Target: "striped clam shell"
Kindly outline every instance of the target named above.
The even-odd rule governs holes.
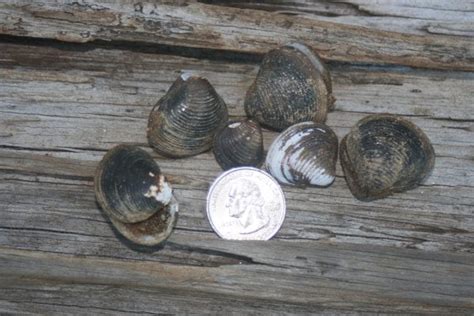
[[[144,245],[156,245],[165,240],[171,233],[177,218],[178,204],[173,196],[171,187],[161,172],[159,167],[149,154],[136,146],[120,145],[109,150],[98,165],[94,179],[96,197],[99,204],[114,226],[123,236],[136,243]]]
[[[269,51],[265,56],[255,80],[247,92],[244,105],[247,115],[265,126],[275,130],[280,131],[296,123],[307,121],[324,122],[328,111],[332,109],[334,100],[330,75],[328,69],[309,45],[294,43]]]
[[[268,151],[265,163],[266,168],[279,183],[303,187],[308,186],[328,186],[335,180],[335,167],[337,158],[338,142],[337,137],[333,131],[327,126],[321,123],[309,122],[303,122],[294,125],[282,132],[273,142]]]
[[[227,170],[235,167],[248,166],[256,167],[260,165],[263,159],[263,143],[262,132],[259,124],[251,120],[245,120],[241,121],[234,121],[227,123],[227,125],[217,133],[214,141],[214,145],[213,149],[216,160],[223,170]]]
[[[378,114],[368,116],[359,121],[343,139],[341,143],[340,159],[346,180],[353,195],[359,200],[368,201],[383,198],[397,192],[401,192],[415,188],[429,175],[434,166],[435,157],[434,150],[428,138],[421,129],[411,122],[398,116],[387,114]]]
[[[207,80],[201,77],[183,74],[172,85],[164,97],[160,99],[150,114],[148,126],[148,138],[150,145],[155,151],[164,156],[177,158],[191,156],[207,151],[212,147],[214,135],[227,121],[228,115],[226,104]]]

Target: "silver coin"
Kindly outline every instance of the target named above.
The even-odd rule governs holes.
[[[267,173],[258,169],[250,167],[242,167],[229,170],[218,177],[211,186],[207,198],[207,215],[212,228],[221,238],[233,240],[268,240],[276,234],[283,223],[286,212],[286,204],[283,192],[279,184]]]

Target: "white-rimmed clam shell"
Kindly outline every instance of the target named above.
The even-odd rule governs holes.
[[[282,132],[273,142],[268,151],[266,158],[265,167],[279,183],[304,187],[307,186],[328,186],[334,181],[335,175],[335,168],[337,157],[338,142],[337,137],[333,131],[327,126],[321,123],[307,122],[303,122],[294,125]]]

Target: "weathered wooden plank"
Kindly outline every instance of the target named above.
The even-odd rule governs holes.
[[[396,249],[390,254],[384,254],[362,246],[339,246],[301,242],[261,242],[246,243],[219,241],[220,248],[231,249],[235,253],[250,253],[256,261],[252,264],[238,264],[215,267],[197,267],[143,262],[122,262],[114,260],[85,258],[25,251],[3,249],[0,253],[0,276],[3,280],[0,287],[3,300],[11,303],[5,307],[7,311],[33,311],[37,307],[45,311],[55,311],[59,307],[74,308],[103,309],[107,312],[172,312],[185,311],[195,303],[199,309],[224,312],[229,311],[241,311],[310,312],[321,311],[374,312],[379,311],[405,313],[467,313],[474,308],[472,297],[474,293],[473,267],[468,257],[458,255],[423,253]],[[199,240],[195,244],[204,244],[210,248],[214,247],[210,240]],[[174,304],[185,301],[189,307]],[[207,308],[202,306],[203,302],[211,303]],[[176,235],[173,240],[179,241],[180,237]]]
[[[85,151],[92,149],[107,150],[115,144],[126,142],[146,145],[147,141],[145,133],[147,123],[146,118],[133,120],[121,119],[121,117],[107,114],[81,118],[56,116],[36,113],[22,114],[3,111],[0,123],[3,128],[2,142],[4,146],[40,149],[60,150],[71,153]],[[464,122],[428,120],[421,118],[411,118],[413,122],[425,130],[432,142],[438,155],[463,160],[461,167],[465,166],[469,170],[472,165],[472,159],[474,152],[471,135],[472,122]],[[340,138],[347,133],[350,127],[361,118],[371,113],[360,113],[352,114],[344,112],[335,112],[329,115],[328,123]],[[471,174],[466,174],[467,178],[448,182],[452,185],[472,182]],[[269,144],[276,134],[269,132],[265,132],[265,144]],[[117,113],[126,111],[127,107],[120,109]],[[150,108],[138,110],[148,113]],[[89,108],[97,108],[92,104],[88,104]],[[85,129],[77,130],[77,126],[81,126]],[[25,104],[18,103],[23,109]],[[68,139],[64,139],[64,135],[68,135]]]
[[[68,44],[51,47],[11,44],[3,44],[0,56],[0,71],[3,75],[0,87],[1,136],[0,167],[3,179],[1,208],[9,211],[2,213],[3,230],[8,232],[2,240],[4,246],[90,255],[101,253],[106,256],[134,257],[133,252],[116,242],[115,237],[96,206],[91,185],[95,165],[107,149],[117,143],[128,142],[146,145],[145,131],[148,113],[155,102],[166,90],[181,70],[197,72],[209,78],[228,103],[233,116],[243,116],[242,99],[255,74],[258,65],[251,63],[235,63],[219,60],[206,60],[90,46],[84,51],[74,51]],[[472,135],[472,74],[432,71],[414,71],[401,68],[387,68],[332,66],[335,82],[336,112],[329,114],[328,123],[341,138],[356,121],[369,113],[389,112],[407,115],[426,132],[433,142],[437,155],[436,168],[426,184],[419,189],[369,204],[356,201],[349,193],[339,168],[336,183],[329,189],[285,189],[289,208],[288,219],[277,238],[323,240],[339,243],[345,242],[464,252],[473,252],[472,188],[474,184],[474,149]],[[166,160],[154,155],[175,186],[182,206],[178,229],[211,232],[204,210],[206,189],[220,171],[210,152],[191,159]],[[277,133],[265,132],[266,148]],[[35,199],[29,199],[26,192],[36,192]],[[167,254],[162,260],[175,260]],[[51,223],[63,230],[50,228]]]
[[[275,1],[267,0],[255,2],[251,1],[229,1],[207,0],[202,2],[217,5],[230,6],[244,9],[263,10],[285,15],[302,16],[306,18],[364,27],[372,29],[390,31],[401,33],[422,35],[437,34],[464,36],[474,36],[474,1],[453,2],[424,0],[416,1],[385,1],[382,6],[379,1],[363,0],[332,1],[322,0],[309,1],[305,0]]]
[[[186,2],[179,5],[155,4],[133,4],[125,1],[114,4],[68,3],[53,1],[39,4],[17,1],[11,1],[0,6],[0,33],[9,35],[59,39],[64,41],[79,42],[87,42],[95,40],[120,41],[137,41],[152,43],[256,53],[264,53],[270,48],[295,40],[304,41],[314,46],[324,58],[337,61],[394,64],[428,68],[474,70],[474,45],[471,39],[460,36],[456,38],[429,34],[424,36],[383,31],[301,17],[284,16],[260,10],[248,10],[210,5],[197,2]],[[434,28],[443,29],[439,24]],[[373,4],[373,11],[378,8]]]
[[[95,202],[92,179],[96,164],[107,149],[117,143],[130,142],[146,146],[145,129],[148,112],[182,70],[196,72],[207,76],[227,102],[233,117],[243,116],[242,98],[258,67],[254,59],[228,60],[172,56],[165,50],[136,47],[130,50],[102,45],[38,42],[34,45],[2,43],[0,50],[0,313],[88,314],[177,313],[207,312],[220,314],[265,313],[400,313],[469,314],[474,308],[473,250],[474,246],[474,161],[472,95],[473,73],[413,70],[401,67],[376,67],[330,64],[335,81],[336,111],[330,114],[328,123],[341,138],[358,119],[370,113],[391,112],[408,116],[426,132],[433,141],[437,155],[436,169],[426,183],[415,190],[370,203],[359,202],[349,193],[339,167],[336,182],[328,189],[308,189],[284,188],[288,203],[287,219],[274,241],[242,243],[221,240],[212,232],[205,214],[205,198],[208,186],[221,171],[209,152],[190,159],[168,160],[153,154],[172,182],[181,207],[178,225],[170,240],[162,247],[146,248],[133,245],[115,233]],[[277,133],[265,131],[266,148]]]
[[[313,304],[309,306],[282,301],[246,298],[218,293],[208,294],[193,290],[189,291],[166,288],[145,288],[76,283],[72,285],[67,282],[29,279],[18,282],[13,285],[7,283],[0,291],[7,293],[0,302],[0,312],[5,314],[16,313],[23,315],[37,314],[60,315],[68,314],[75,315],[144,315],[211,314],[244,315],[267,314],[325,313],[347,313],[350,308],[324,308]],[[450,308],[429,308],[429,310],[446,310]],[[375,310],[375,308],[366,307],[367,310]]]
[[[474,224],[472,187],[424,186],[412,191],[369,204],[357,201],[351,195],[341,176],[329,189],[306,189],[284,188],[288,210],[285,222],[276,239],[318,240],[339,243],[344,242],[460,252],[472,252],[474,248]],[[0,208],[4,210],[0,215],[0,229],[6,233],[0,240],[0,244],[4,246],[89,255],[101,253],[107,256],[128,257],[132,255],[123,245],[117,245],[114,234],[95,201],[92,183],[95,162],[86,162],[62,158],[54,158],[37,155],[12,153],[1,155],[3,173],[0,188]],[[160,165],[174,185],[177,198],[181,204],[178,229],[212,233],[205,212],[205,200],[208,186],[221,171],[210,155],[206,154],[190,160],[159,160]],[[88,246],[84,246],[91,240],[95,240]],[[197,171],[196,162],[201,166]]]
[[[105,150],[119,142],[146,143],[145,131],[148,113],[155,102],[162,96],[181,70],[196,72],[208,77],[228,103],[232,117],[244,115],[242,104],[246,89],[253,79],[257,68],[256,64],[238,64],[224,61],[206,60],[128,51],[89,48],[86,52],[74,52],[66,46],[53,48],[11,44],[3,44],[0,58],[2,78],[0,88],[0,106],[1,145],[46,150],[58,150],[78,155],[89,149]],[[337,66],[332,68],[335,84],[334,90],[337,97],[336,112],[329,114],[328,123],[341,138],[355,122],[367,114],[387,112],[411,116],[413,121],[425,130],[433,142],[441,164],[432,178],[446,177],[430,184],[472,185],[472,173],[468,172],[471,168],[474,151],[471,134],[473,130],[471,101],[474,93],[470,88],[474,81],[472,74],[460,73],[409,71],[405,69],[387,69]],[[265,133],[266,146],[273,138],[275,133]],[[67,155],[63,152],[55,155]]]
[[[50,98],[57,97],[65,98],[71,102],[76,100],[84,103],[88,101],[120,105],[140,102],[152,106],[181,71],[197,72],[209,78],[221,94],[225,95],[233,115],[242,115],[242,105],[245,92],[255,77],[258,67],[256,63],[246,63],[178,57],[162,54],[157,55],[160,51],[143,52],[108,49],[87,45],[83,48],[79,45],[60,45],[38,49],[34,46],[3,43],[0,57],[3,79],[13,79],[14,83],[5,82],[3,97],[8,99],[10,95],[31,99],[34,95],[46,99],[40,94],[51,93]],[[330,65],[338,101],[335,108],[353,111],[366,111],[375,107],[380,111],[391,111],[407,115],[425,115],[441,118],[472,119],[469,101],[474,93],[471,88],[474,77],[472,73],[435,71],[415,71],[402,67],[352,67],[345,65]],[[35,87],[28,79],[50,85]],[[96,93],[90,88],[110,90]],[[78,100],[79,95],[69,95],[76,90],[75,94],[83,93]],[[46,91],[42,88],[49,88],[56,91]],[[15,86],[20,80],[24,84]],[[128,116],[135,117],[130,111]]]
[[[270,11],[280,11],[294,13],[304,12],[311,13],[316,15],[323,14],[330,16],[398,16],[408,18],[430,19],[437,20],[465,20],[469,21],[474,10],[474,1],[470,0],[461,2],[447,2],[439,0],[422,0],[408,1],[398,0],[381,2],[376,0],[340,0],[336,1],[318,0],[297,0],[273,1],[269,0],[251,1],[236,1],[204,0],[205,3],[230,6],[235,6],[241,8],[251,8]]]

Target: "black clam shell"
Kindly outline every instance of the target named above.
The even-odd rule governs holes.
[[[175,158],[191,156],[207,151],[212,147],[214,135],[225,123],[228,118],[228,111],[225,103],[212,86],[206,79],[196,76],[182,75],[172,85],[164,97],[160,99],[150,114],[148,126],[148,138],[150,146],[161,155]]]
[[[129,145],[120,145],[109,150],[98,165],[94,180],[96,197],[100,206],[109,217],[112,223],[121,234],[134,242],[146,245],[153,245],[159,243],[168,237],[175,224],[177,216],[177,203],[171,195],[171,190],[156,163],[148,153],[138,147]],[[150,192],[150,188],[156,188],[158,193],[162,191],[167,193],[167,198],[159,201]]]
[[[294,43],[272,50],[266,54],[258,72],[256,79],[247,92],[244,105],[247,115],[264,126],[280,131],[294,124],[305,121],[324,122],[328,111],[332,109],[334,101],[332,94],[332,86],[329,72],[324,64],[313,50],[308,46],[298,43]]]
[[[383,198],[397,192],[403,192],[417,187],[430,173],[434,167],[435,157],[434,150],[427,136],[414,124],[407,120],[395,115],[384,114],[380,115],[371,115],[360,120],[341,141],[340,152],[341,163],[346,180],[353,195],[359,200],[368,201]]]
[[[227,125],[217,133],[214,141],[214,145],[213,149],[216,160],[223,170],[227,170],[235,167],[248,166],[256,167],[260,165],[263,159],[263,140],[261,128],[258,123],[251,120],[246,120],[242,121],[234,121],[227,123]]]

